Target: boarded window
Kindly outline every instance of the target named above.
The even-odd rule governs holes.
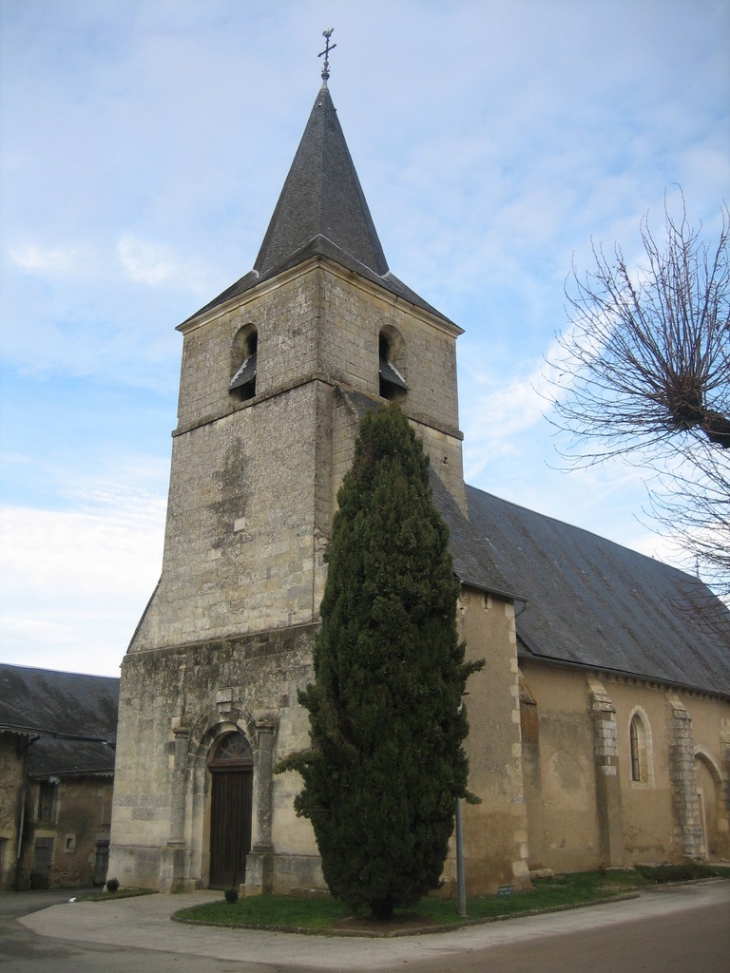
[[[55,812],[57,785],[49,781],[42,781],[39,786],[37,818],[38,822],[53,822]]]

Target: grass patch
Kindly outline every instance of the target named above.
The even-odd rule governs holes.
[[[152,889],[128,887],[130,888],[121,888],[114,892],[103,891],[92,893],[77,897],[75,901],[82,902],[88,902],[86,901],[99,902],[114,901],[126,898],[152,894],[156,894],[156,890]]]
[[[498,918],[519,913],[572,907],[600,901],[637,890],[649,884],[646,879],[634,872],[603,872],[596,871],[556,876],[545,879],[534,879],[532,890],[518,891],[507,897],[488,896],[469,899],[467,903],[468,918],[476,919]],[[415,908],[421,909],[445,922],[461,921],[461,916],[448,916],[448,909],[452,914],[456,911],[454,902],[434,899],[425,899]]]
[[[347,906],[328,896],[307,898],[273,894],[240,898],[233,904],[228,903],[223,897],[218,901],[203,904],[180,910],[173,915],[175,919],[225,926],[256,926],[310,930],[317,931],[331,928],[335,923],[348,915]]]
[[[264,895],[241,899],[231,905],[225,899],[179,910],[172,918],[176,920],[231,927],[263,928],[307,932],[359,931],[366,934],[386,935],[422,927],[436,928],[464,922],[464,918],[458,915],[455,901],[436,897],[426,897],[408,911],[396,911],[392,921],[383,923],[370,922],[366,917],[353,917],[345,905],[329,897],[302,898],[282,895]],[[730,867],[691,865],[644,867],[623,871],[595,871],[569,874],[534,880],[534,888],[504,897],[492,896],[468,899],[467,905],[468,919],[477,920],[495,919],[521,913],[576,907],[605,900],[651,887],[663,882],[712,877],[730,878]]]
[[[351,913],[345,905],[329,897],[301,898],[282,895],[264,895],[241,899],[230,905],[225,899],[179,910],[174,917],[179,920],[226,926],[254,926],[282,929],[296,929],[314,932],[333,930],[341,926]],[[493,896],[469,899],[467,905],[468,918],[480,919],[495,918],[521,912],[578,905],[607,898],[651,884],[636,872],[599,873],[589,872],[536,880],[534,889],[502,897]],[[411,926],[417,917],[423,919],[423,925],[445,925],[463,922],[463,917],[458,916],[455,901],[436,897],[426,897],[406,912],[397,910],[390,924],[383,924],[384,930],[408,919]]]

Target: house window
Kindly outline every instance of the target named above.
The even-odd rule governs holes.
[[[55,810],[57,786],[53,781],[41,781],[39,785],[37,816],[38,822],[53,822]]]
[[[238,401],[246,401],[255,397],[256,393],[257,361],[257,352],[258,336],[254,325],[247,325],[239,331],[234,340],[232,351],[232,376],[229,387],[230,396]]]
[[[653,771],[651,745],[651,734],[648,719],[643,711],[637,708],[632,713],[629,724],[629,738],[631,777],[632,784],[649,784],[653,782]]]
[[[76,842],[75,835],[70,834],[65,836],[64,843],[64,848],[65,852],[70,853],[75,852],[76,846]]]
[[[396,360],[402,359],[403,343],[398,332],[391,328],[380,330],[379,339],[379,393],[381,397],[395,401],[402,401],[408,389],[407,382],[396,364]]]

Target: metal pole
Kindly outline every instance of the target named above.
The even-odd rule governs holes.
[[[456,854],[457,876],[457,911],[460,916],[467,916],[466,902],[465,879],[462,822],[461,800],[457,798],[456,803]]]

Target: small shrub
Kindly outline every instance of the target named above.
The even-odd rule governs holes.
[[[107,881],[106,886],[108,891],[113,893],[118,891],[119,887],[119,882],[117,878],[112,878]]]
[[[232,905],[236,903],[239,894],[237,888],[230,888],[225,891],[225,898],[228,903]]]
[[[710,866],[702,863],[692,862],[687,862],[680,864],[664,864],[657,866],[637,866],[637,871],[645,878],[658,884],[681,881],[687,881],[705,878],[716,877],[719,873]]]

